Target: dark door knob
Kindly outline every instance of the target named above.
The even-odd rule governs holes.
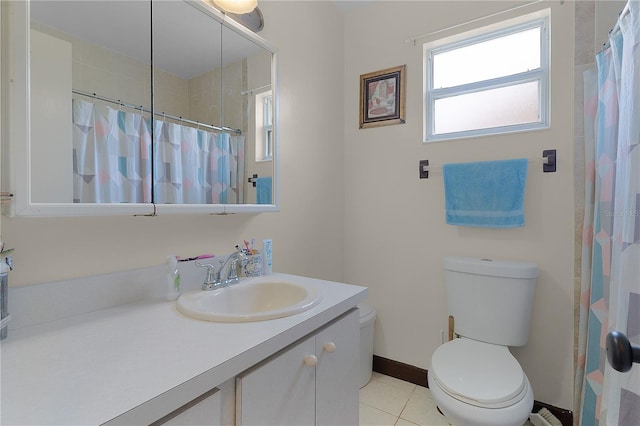
[[[632,367],[632,363],[640,363],[640,346],[632,346],[629,340],[624,334],[617,331],[611,331],[606,338],[606,348],[608,363],[616,370],[622,372],[628,372]]]

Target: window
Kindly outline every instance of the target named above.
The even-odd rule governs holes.
[[[264,97],[263,106],[264,126],[263,130],[264,134],[264,159],[267,160],[272,158],[272,149],[273,145],[272,141],[273,137],[273,121],[272,96],[271,95]]]
[[[545,128],[549,126],[549,104],[548,85],[549,75],[548,21],[544,18],[450,43],[443,41],[424,46],[425,68],[425,142],[431,141]]]
[[[268,91],[260,94],[257,94],[255,99],[256,111],[256,162],[272,160],[273,156],[273,99],[272,92]]]

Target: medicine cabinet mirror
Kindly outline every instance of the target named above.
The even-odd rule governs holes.
[[[50,0],[3,2],[2,22],[8,29],[3,38],[2,93],[8,95],[2,110],[9,129],[3,140],[3,191],[14,193],[8,214],[30,216],[202,213],[216,214],[278,210],[276,49],[257,35],[232,20],[205,1],[159,0],[148,1]],[[266,132],[264,115],[273,119]],[[267,145],[270,157],[262,155]]]

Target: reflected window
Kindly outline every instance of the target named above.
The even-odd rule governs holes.
[[[271,90],[257,95],[256,96],[256,162],[272,160],[273,156],[273,98]]]

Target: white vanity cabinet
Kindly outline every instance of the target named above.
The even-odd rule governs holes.
[[[310,336],[303,339],[237,377],[236,386],[236,425],[289,425],[293,426],[312,425],[358,425],[358,389],[359,318],[357,310],[351,310]]]
[[[241,323],[220,323],[196,320],[180,314],[173,303],[151,299],[110,306],[99,305],[105,297],[101,290],[109,284],[125,294],[138,277],[145,277],[145,286],[136,287],[136,295],[144,291],[151,295],[166,272],[164,266],[47,285],[21,286],[10,291],[14,315],[8,335],[0,347],[2,359],[0,424],[70,425],[74,424],[114,426],[149,425],[242,425],[247,426],[358,425],[359,350],[360,328],[357,306],[366,296],[366,288],[357,286],[279,273],[272,274],[269,279],[313,285],[321,296],[319,303],[306,312],[272,320]],[[91,312],[79,311],[77,305],[90,306]],[[52,305],[51,300],[61,301]]]

